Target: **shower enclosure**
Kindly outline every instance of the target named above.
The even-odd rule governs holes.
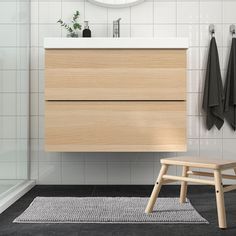
[[[0,3],[0,213],[4,210],[32,187],[33,182],[29,180],[29,89],[30,85],[29,76],[30,62],[29,58],[30,40],[30,0],[1,0]]]

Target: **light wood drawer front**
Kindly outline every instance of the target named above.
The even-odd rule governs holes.
[[[46,102],[45,131],[45,146],[47,151],[71,152],[88,151],[92,152],[99,151],[120,151],[124,152],[155,151],[186,151],[186,117],[185,119],[186,102],[91,102],[56,102]]]
[[[186,68],[186,50],[182,49],[148,49],[150,50],[142,49],[133,49],[129,50],[115,49],[75,49],[71,50],[63,49],[65,50],[60,49],[56,50],[48,49],[46,51],[46,69],[71,68],[137,68]]]
[[[46,72],[45,97],[46,100],[186,100],[185,69],[143,69],[145,68],[137,69],[98,69],[94,70],[92,69],[85,68],[81,69],[47,69]]]

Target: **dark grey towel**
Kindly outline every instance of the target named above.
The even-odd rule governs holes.
[[[219,59],[217,47],[215,37],[212,37],[210,44],[209,53],[208,57],[207,68],[205,80],[205,84],[203,102],[203,108],[206,113],[206,125],[208,130],[210,130],[213,126],[214,125],[219,129],[223,126],[224,122],[223,103],[224,97],[223,92],[223,88],[221,75]]]
[[[224,107],[225,117],[227,121],[232,127],[235,131],[236,129],[236,38],[233,38],[232,41],[231,49],[230,54],[228,66],[227,75],[226,79],[224,93],[225,91],[225,98]]]

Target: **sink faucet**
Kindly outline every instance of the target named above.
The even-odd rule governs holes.
[[[121,18],[118,19],[114,21],[113,22],[113,37],[120,37],[120,22]]]

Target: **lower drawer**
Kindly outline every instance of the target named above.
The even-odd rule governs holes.
[[[184,101],[176,102],[146,102],[108,101],[104,102],[98,101],[81,102],[75,101],[68,102],[50,101],[46,101],[45,124],[45,147],[46,151],[68,152],[120,152],[128,152],[177,151],[186,151],[186,104]]]

